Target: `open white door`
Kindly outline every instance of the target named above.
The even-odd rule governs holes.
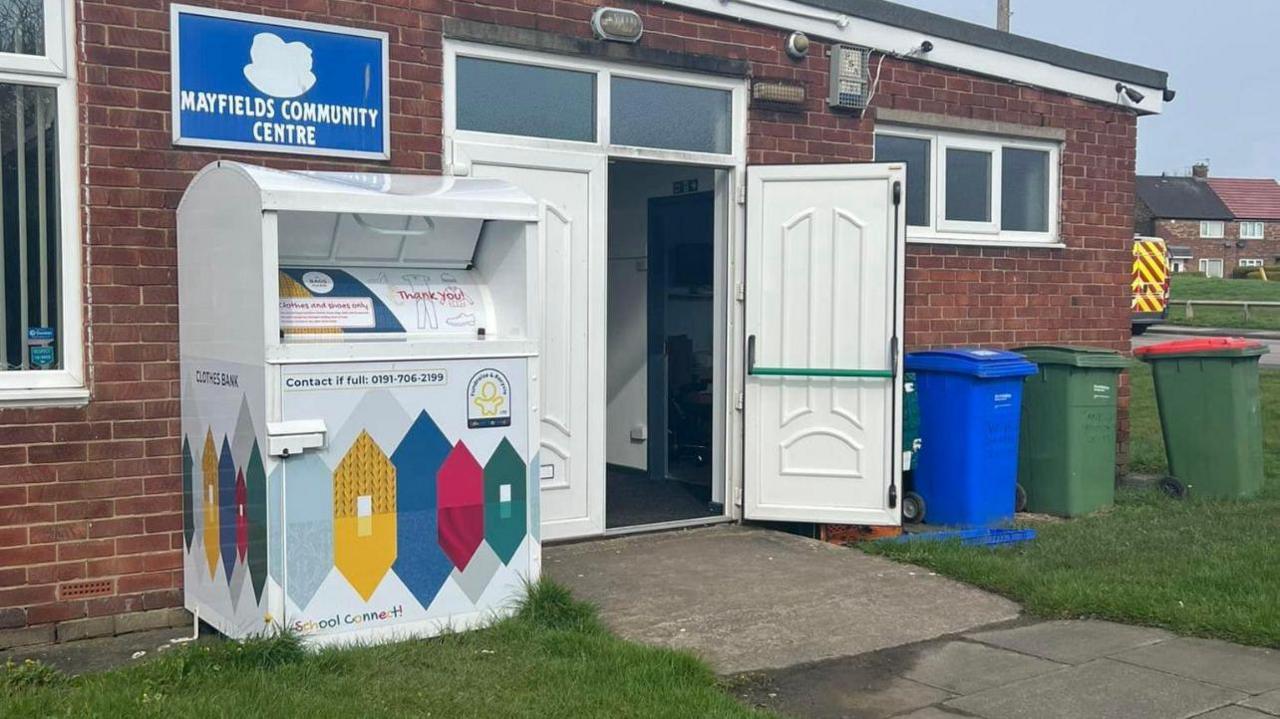
[[[744,514],[747,519],[878,525],[898,525],[901,395],[901,359],[898,347],[902,332],[904,217],[902,194],[906,168],[901,164],[755,166],[748,168],[747,229],[745,460]]]
[[[541,202],[542,290],[541,399],[541,528],[544,541],[602,534],[605,526],[604,502],[605,286],[604,232],[607,206],[607,161],[604,156],[496,145],[455,143],[452,164],[475,177],[504,179],[516,185]]]

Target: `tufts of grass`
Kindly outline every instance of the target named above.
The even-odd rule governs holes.
[[[517,619],[539,627],[555,630],[590,630],[598,628],[598,621],[595,609],[592,605],[575,600],[567,588],[553,582],[544,577],[537,582],[528,584],[526,588],[526,595],[520,603],[517,615]]]
[[[690,654],[641,646],[618,639],[601,625],[592,606],[574,600],[566,589],[546,580],[532,584],[515,614],[483,630],[375,646],[308,650],[292,635],[241,642],[209,642],[170,651],[156,659],[123,670],[59,681],[26,682],[23,690],[0,692],[0,716],[233,717],[237,719],[346,716],[373,717],[706,717],[731,719],[768,716],[742,707],[721,688],[711,670]]]
[[[21,662],[7,661],[0,669],[0,689],[5,693],[11,693],[34,688],[42,688],[56,686],[66,681],[66,676],[55,668],[36,660],[28,659]]]
[[[1002,594],[1020,602],[1030,614],[1048,618],[1092,617],[1163,627],[1186,634],[1214,637],[1254,645],[1280,647],[1280,565],[1273,560],[1280,537],[1280,386],[1280,372],[1262,372],[1265,460],[1268,482],[1258,497],[1247,501],[1171,500],[1154,491],[1121,491],[1114,508],[1070,521],[1037,523],[1038,538],[1028,544],[993,549],[929,543],[871,545],[866,550],[931,568],[938,572]],[[1160,434],[1149,368],[1140,366],[1132,370],[1131,439],[1134,468],[1155,474],[1165,472],[1164,445]]]

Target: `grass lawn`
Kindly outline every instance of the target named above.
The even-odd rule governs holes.
[[[1257,280],[1236,280],[1174,275],[1171,281],[1171,301],[1168,321],[1172,324],[1207,327],[1280,330],[1280,308],[1251,308],[1249,322],[1245,322],[1241,308],[1217,307],[1196,307],[1192,319],[1185,318],[1185,305],[1178,304],[1179,300],[1203,299],[1208,300],[1241,301],[1245,300],[1264,301],[1280,301],[1280,277],[1268,282]]]
[[[964,547],[957,544],[870,545],[867,550],[931,568],[935,571],[1000,593],[1022,603],[1029,613],[1046,618],[1093,617],[1168,628],[1180,633],[1215,637],[1249,644],[1280,647],[1280,439],[1280,372],[1264,372],[1262,381],[1267,487],[1256,501],[1169,500],[1153,492],[1122,492],[1114,509],[1067,522],[1035,522],[1039,537],[1026,545],[994,549]],[[1132,371],[1132,470],[1154,473],[1166,470],[1150,371],[1144,366]]]
[[[120,671],[68,678],[40,665],[0,667],[0,717],[189,717],[404,717],[767,717],[745,708],[724,692],[709,669],[690,655],[632,644],[612,636],[598,623],[591,608],[571,600],[566,590],[543,582],[516,617],[481,631],[375,647],[309,652],[289,637],[243,643],[208,641]]]

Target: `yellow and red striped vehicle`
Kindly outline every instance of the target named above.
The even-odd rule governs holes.
[[[1163,238],[1136,236],[1133,243],[1132,255],[1133,259],[1131,281],[1132,332],[1136,335],[1142,334],[1150,325],[1162,322],[1167,318],[1170,282],[1170,263],[1167,246]]]

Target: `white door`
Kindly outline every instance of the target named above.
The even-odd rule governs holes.
[[[902,164],[758,166],[748,168],[746,321],[747,361],[745,416],[745,516],[751,519],[859,524],[898,524],[901,359],[897,347],[902,327],[904,206],[899,199],[905,175]]]
[[[471,177],[500,178],[517,185],[541,202],[542,292],[543,317],[541,351],[541,522],[543,539],[551,540],[599,534],[604,532],[604,399],[605,243],[592,238],[603,238],[607,206],[607,159],[603,156],[505,146],[459,143],[454,146],[454,170],[468,167]]]

